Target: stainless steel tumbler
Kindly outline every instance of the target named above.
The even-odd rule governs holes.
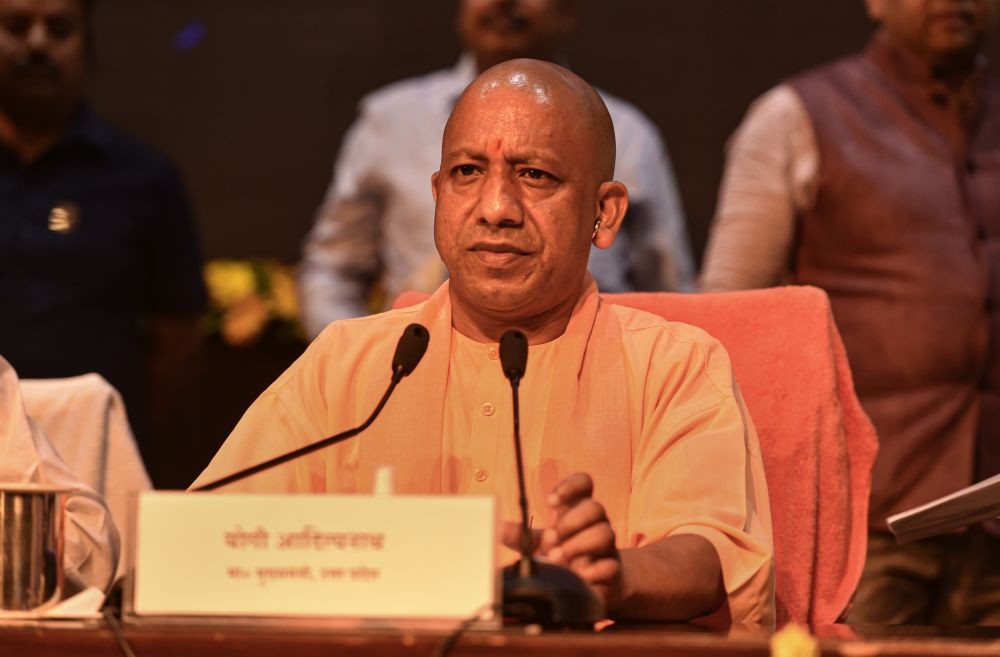
[[[29,615],[39,612],[59,601],[63,590],[63,521],[66,490],[38,484],[0,484],[0,615]]]

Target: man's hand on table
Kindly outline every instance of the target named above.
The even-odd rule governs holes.
[[[533,530],[535,553],[570,569],[588,583],[605,604],[610,618],[683,621],[706,615],[716,610],[726,599],[719,558],[714,546],[706,539],[696,534],[682,534],[667,536],[641,547],[617,550],[615,534],[603,506],[592,497],[593,481],[586,473],[575,473],[556,485],[546,501],[553,514],[546,530]],[[517,550],[519,531],[518,523],[506,523],[503,532],[503,543]]]
[[[542,534],[538,552],[553,562],[567,567],[589,584],[608,607],[621,595],[621,561],[615,543],[615,533],[610,524],[603,506],[592,497],[593,485],[591,477],[584,473],[574,473],[558,484],[545,500],[552,513],[552,520]]]

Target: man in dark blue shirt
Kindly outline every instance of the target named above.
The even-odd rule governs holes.
[[[185,333],[205,303],[196,234],[188,201],[178,174],[165,156],[133,140],[94,114],[84,101],[88,59],[90,3],[83,0],[0,0],[0,350],[23,378],[71,376],[96,370],[120,390],[145,457],[149,458],[148,434],[147,361],[151,350],[167,334]]]

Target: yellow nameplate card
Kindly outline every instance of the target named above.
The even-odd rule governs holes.
[[[153,492],[142,494],[138,501],[131,614],[138,616],[316,616],[361,619],[465,619],[492,608],[499,588],[495,568],[496,512],[493,498],[464,496],[366,496],[239,494]]]

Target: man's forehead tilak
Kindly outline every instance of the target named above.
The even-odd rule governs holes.
[[[454,111],[445,134],[445,149],[451,141],[455,148],[449,151],[451,155],[473,156],[481,153],[471,153],[466,146],[453,143],[456,136],[461,143],[482,140],[481,147],[498,152],[508,145],[506,137],[518,135],[518,130],[508,131],[509,127],[524,120],[525,104],[516,102],[512,103],[497,96],[512,93],[532,101],[527,107],[533,106],[547,113],[555,108],[554,98],[549,86],[535,80],[528,74],[516,70],[509,73],[494,75],[469,88],[460,100]],[[470,114],[475,117],[475,128],[471,133],[463,130],[456,132],[454,124],[470,120]],[[488,129],[482,122],[483,118],[493,125]],[[525,157],[519,159],[538,159]]]

